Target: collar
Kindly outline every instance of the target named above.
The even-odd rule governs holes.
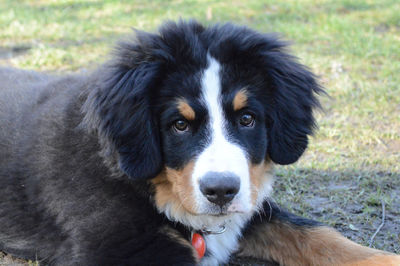
[[[203,258],[205,254],[206,250],[206,244],[205,240],[203,236],[212,234],[216,235],[224,233],[226,230],[225,222],[224,224],[220,225],[218,229],[217,230],[213,230],[208,228],[204,226],[203,227],[200,231],[192,231],[191,234],[191,243],[194,248],[197,252],[199,259]]]
[[[205,235],[214,234],[221,234],[225,232],[226,230],[226,224],[224,223],[221,225],[220,225],[218,229],[214,230],[212,230],[208,228],[206,226],[202,226],[204,227],[200,230],[201,233]]]
[[[175,223],[175,228],[183,234],[185,238],[189,240],[193,247],[196,251],[199,259],[203,258],[207,251],[205,237],[207,235],[216,235],[224,233],[226,230],[226,225],[225,223],[221,225],[216,229],[211,229],[205,226],[200,230],[196,230],[188,228],[183,225],[179,223],[177,223],[176,225]]]

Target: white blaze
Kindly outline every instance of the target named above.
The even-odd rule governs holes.
[[[198,157],[195,163],[193,174],[193,184],[200,209],[205,211],[209,202],[201,193],[199,189],[199,181],[208,171],[219,172],[230,172],[240,177],[241,182],[239,191],[228,210],[233,210],[246,212],[251,210],[251,199],[249,173],[249,166],[245,151],[238,145],[229,141],[225,126],[226,122],[220,100],[221,92],[220,65],[215,59],[208,57],[209,65],[205,71],[202,80],[202,91],[204,102],[206,103],[209,115],[209,127],[211,130],[210,143]]]

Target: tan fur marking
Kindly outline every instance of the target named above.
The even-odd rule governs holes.
[[[273,164],[269,161],[264,161],[261,163],[256,165],[252,164],[250,164],[250,171],[251,191],[251,195],[252,203],[255,204],[257,200],[258,194],[259,189],[260,191],[261,186],[267,182],[272,178],[273,178],[272,170],[273,168]]]
[[[179,232],[172,228],[168,226],[164,226],[159,229],[160,233],[164,234],[183,246],[185,246],[191,250],[194,258],[195,258],[197,263],[199,262],[198,257],[197,251],[194,248],[189,241],[186,240]]]
[[[181,114],[188,120],[194,120],[195,118],[195,112],[192,108],[186,101],[185,99],[179,99],[178,102],[178,109]]]
[[[377,250],[362,246],[349,240],[333,229],[324,226],[307,228],[288,224],[280,221],[273,222],[261,225],[255,233],[244,238],[241,243],[240,256],[246,256],[275,261],[282,265],[371,265],[367,263],[378,261],[393,261],[397,262],[395,256],[384,256],[390,254]]]
[[[247,101],[248,97],[247,94],[247,90],[245,89],[240,89],[236,94],[233,100],[233,107],[234,111],[240,110],[241,109],[247,105]]]
[[[193,197],[193,191],[194,189],[191,183],[191,176],[194,166],[194,162],[190,162],[181,170],[176,170],[167,168],[155,178],[151,181],[155,187],[155,202],[159,209],[163,209],[169,203],[172,207],[172,211],[178,216],[182,216],[186,210],[191,213],[196,213],[195,206],[196,206],[195,201]]]
[[[393,255],[387,254],[384,254],[380,255],[375,255],[367,259],[360,261],[355,262],[348,264],[344,264],[347,266],[367,266],[371,265],[376,266],[399,266],[400,264],[400,256]]]

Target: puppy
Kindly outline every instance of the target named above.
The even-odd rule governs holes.
[[[258,258],[286,265],[400,265],[400,258],[394,255],[361,246],[348,240],[335,231],[319,223],[289,214],[267,200],[272,188],[272,169],[274,164],[286,165],[295,162],[305,150],[315,124],[312,111],[319,105],[316,95],[322,91],[313,74],[286,52],[286,45],[275,36],[261,34],[244,27],[228,24],[205,27],[194,21],[176,23],[168,22],[155,34],[137,31],[135,36],[117,45],[112,59],[91,74],[60,77],[12,69],[0,69],[0,250],[22,258],[35,259],[46,265],[159,265],[188,264],[216,265],[228,262],[232,255]]]

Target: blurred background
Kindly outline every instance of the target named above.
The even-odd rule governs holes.
[[[310,147],[304,156],[293,166],[277,167],[274,200],[296,214],[321,221],[334,227],[356,242],[393,252],[400,252],[400,0],[363,1],[357,0],[299,0],[271,1],[261,0],[193,1],[175,0],[171,1],[157,0],[124,1],[42,0],[29,1],[0,0],[0,65],[60,73],[93,69],[106,60],[109,52],[116,40],[131,33],[133,28],[154,32],[163,21],[194,18],[207,25],[217,22],[231,22],[244,25],[263,32],[279,32],[284,39],[292,41],[291,51],[317,74],[329,95],[320,97],[325,109],[317,114],[320,129],[311,140]],[[385,205],[385,223],[372,242],[371,237],[382,222],[383,204]]]

